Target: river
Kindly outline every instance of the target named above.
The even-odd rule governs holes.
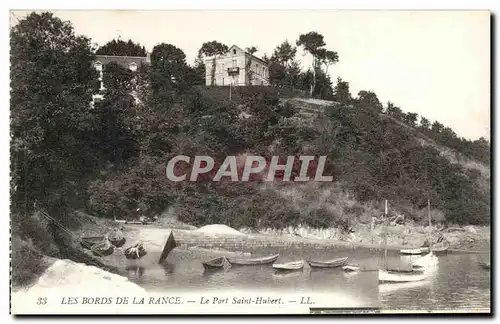
[[[211,257],[201,257],[176,249],[171,252],[165,264],[154,264],[147,267],[128,266],[129,279],[149,291],[159,292],[163,291],[204,292],[227,290],[279,292],[327,293],[349,299],[353,307],[377,307],[394,310],[400,309],[411,310],[433,309],[437,310],[450,309],[490,309],[490,272],[479,267],[478,262],[487,260],[488,255],[470,254],[451,254],[439,256],[439,268],[436,274],[422,282],[403,284],[387,284],[379,285],[376,271],[369,271],[346,273],[340,269],[311,270],[307,265],[302,271],[281,275],[275,273],[271,266],[247,266],[233,267],[225,271],[205,272],[201,263]],[[374,270],[378,267],[381,259],[381,252],[365,249],[327,249],[261,248],[257,250],[247,249],[252,253],[252,257],[256,257],[279,253],[278,263],[301,260],[326,260],[349,256],[348,263],[359,264]],[[417,256],[402,256],[395,252],[389,252],[388,259],[391,264],[404,263]]]

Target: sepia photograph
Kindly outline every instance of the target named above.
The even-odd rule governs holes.
[[[11,315],[116,314],[142,315],[203,314],[350,314],[491,314],[491,218],[491,11],[481,10],[47,10],[9,10],[10,109],[10,311]]]

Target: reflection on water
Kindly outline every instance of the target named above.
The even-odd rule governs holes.
[[[152,262],[148,265],[132,266],[127,267],[130,279],[148,290],[155,291],[170,291],[240,290],[286,292],[329,293],[342,299],[351,300],[359,307],[378,306],[391,309],[465,308],[490,308],[490,272],[479,267],[478,262],[482,256],[469,254],[452,254],[439,256],[439,269],[429,278],[420,282],[397,284],[379,284],[377,268],[380,266],[381,252],[364,249],[350,250],[328,249],[288,249],[280,248],[278,262],[283,263],[299,259],[321,261],[349,256],[348,264],[358,264],[366,271],[344,272],[341,268],[325,269],[312,269],[306,265],[302,271],[276,273],[271,265],[237,266],[226,269],[205,271],[201,263],[203,259],[176,249],[169,255],[167,263],[157,264]],[[395,253],[389,253],[389,263],[397,267],[404,267],[420,256],[401,256]],[[267,248],[256,250],[247,250],[255,257],[267,256],[276,253],[278,249]]]

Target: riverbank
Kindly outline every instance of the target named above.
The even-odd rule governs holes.
[[[96,260],[90,263],[81,258],[74,259],[81,264],[91,264],[89,274],[99,268],[107,270],[112,269],[123,270],[115,273],[125,277],[131,262],[124,257],[124,250],[129,246],[139,241],[143,242],[148,254],[140,260],[133,262],[136,267],[141,266],[146,267],[158,263],[161,252],[169,235],[173,231],[178,248],[174,250],[174,254],[180,254],[187,258],[196,258],[202,260],[220,256],[234,256],[251,257],[250,250],[261,248],[265,249],[300,248],[356,249],[360,248],[378,250],[383,248],[382,226],[376,226],[373,230],[360,224],[350,233],[344,233],[337,229],[313,229],[305,227],[293,228],[287,228],[282,230],[264,229],[257,231],[246,229],[235,230],[223,225],[211,225],[199,229],[174,222],[162,222],[158,224],[142,225],[119,224],[87,215],[93,220],[84,222],[81,227],[73,231],[73,237],[105,235],[113,226],[121,227],[126,239],[125,246],[116,249],[112,255],[104,257],[95,257],[87,250],[80,249],[79,253],[84,254],[91,260]],[[436,239],[440,235],[447,241],[452,252],[490,253],[490,227],[467,226],[459,228],[449,228],[445,230],[432,229]],[[428,227],[416,226],[395,225],[388,228],[388,250],[420,247],[428,237]],[[48,258],[44,258],[43,264],[47,270],[40,269],[36,276],[41,278],[50,272],[54,277],[60,267],[53,268]],[[73,265],[66,271],[82,272],[84,276],[86,272]]]

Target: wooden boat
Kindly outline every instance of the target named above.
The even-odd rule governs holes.
[[[378,275],[379,283],[397,283],[412,282],[425,280],[428,276],[422,273],[415,274],[409,273],[393,272],[385,270],[379,270]]]
[[[419,255],[424,254],[429,252],[429,248],[427,247],[423,247],[423,248],[405,249],[401,249],[400,252],[401,254],[408,255]]]
[[[484,268],[482,269],[487,269],[487,270],[491,269],[491,264],[489,263],[483,262],[479,262],[480,267]]]
[[[81,237],[79,241],[80,241],[81,246],[86,249],[91,249],[92,246],[96,244],[104,241],[105,237],[106,236],[89,236],[85,237]]]
[[[141,242],[138,243],[125,249],[124,254],[127,259],[130,259],[134,260],[139,259],[146,255],[147,253]]]
[[[225,256],[221,257],[215,258],[205,262],[202,262],[203,266],[205,270],[213,270],[224,269],[224,267],[226,267],[230,265]]]
[[[233,258],[229,258],[228,260],[231,265],[259,265],[270,264],[277,260],[279,256],[279,254],[275,254],[277,255],[266,256],[268,257],[256,258],[249,259]]]
[[[435,254],[444,254],[448,252],[449,246],[450,245],[445,245],[447,246],[434,246],[431,248],[431,252]]]
[[[302,261],[297,261],[295,262],[291,262],[279,264],[273,264],[272,267],[277,271],[293,271],[302,270],[304,266],[304,262]]]
[[[346,272],[355,272],[360,270],[360,266],[356,265],[346,265],[341,268]]]
[[[113,244],[106,238],[104,240],[99,243],[94,244],[91,248],[91,252],[92,251],[94,255],[101,256],[107,256],[113,253],[115,248]]]
[[[341,258],[327,261],[307,261],[307,262],[311,268],[334,268],[343,266],[346,264],[348,257],[343,257],[345,258]]]
[[[115,228],[108,234],[108,238],[111,243],[112,244],[116,247],[120,247],[124,245],[126,240],[123,233],[120,229],[116,228]]]

